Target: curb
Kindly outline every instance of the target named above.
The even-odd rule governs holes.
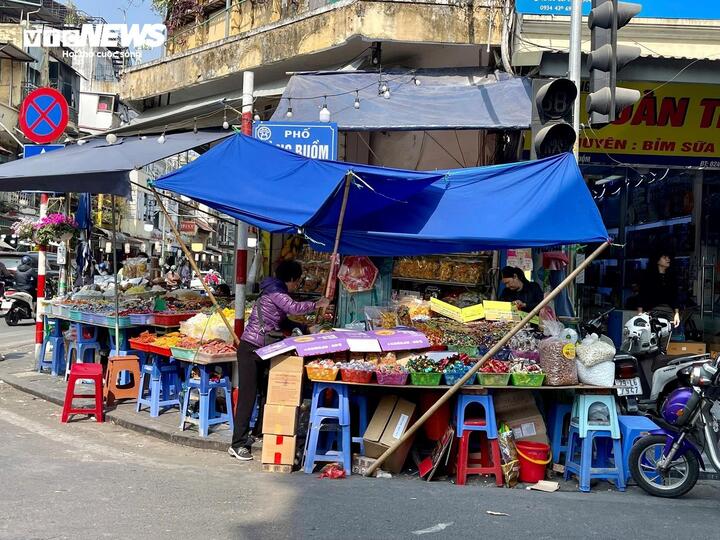
[[[153,437],[168,442],[179,445],[198,449],[222,452],[226,452],[229,445],[229,441],[225,441],[209,440],[197,437],[190,436],[179,433],[171,433],[145,425],[129,421],[125,418],[117,416],[112,410],[105,413],[105,419],[111,423],[140,434]],[[63,400],[53,397],[35,389],[25,386],[17,381],[7,378],[2,378],[1,380],[9,386],[17,390],[58,406],[62,407],[64,403]],[[259,457],[260,453],[260,447],[253,447],[253,454]]]

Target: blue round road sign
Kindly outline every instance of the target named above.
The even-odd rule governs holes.
[[[22,103],[19,118],[19,126],[28,139],[39,144],[45,144],[56,140],[63,134],[68,122],[68,104],[62,94],[53,88],[38,88],[29,94]]]

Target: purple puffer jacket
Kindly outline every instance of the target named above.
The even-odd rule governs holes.
[[[248,320],[241,339],[257,347],[264,347],[264,335],[260,327],[260,323],[257,316],[257,309],[262,309],[264,328],[266,332],[278,330],[284,319],[289,315],[296,315],[308,313],[315,309],[315,301],[295,302],[288,294],[288,290],[284,282],[276,278],[266,278],[260,283],[261,295]]]

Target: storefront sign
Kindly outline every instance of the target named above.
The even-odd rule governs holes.
[[[720,85],[650,82],[618,82],[620,86],[639,89],[644,97],[631,108],[627,108],[614,124],[599,129],[583,128],[580,138],[580,164],[609,164],[687,166],[711,168],[720,168]],[[581,124],[586,125],[585,103],[586,93],[581,96]],[[529,156],[530,137],[525,135],[525,157]]]
[[[192,236],[196,234],[198,226],[197,226],[196,222],[192,221],[180,221],[179,226],[181,232]]]
[[[720,3],[714,2],[679,2],[675,0],[652,0],[637,2],[642,4],[642,10],[637,17],[650,18],[693,19],[703,19],[707,20],[720,19]],[[570,16],[572,0],[516,0],[516,9],[518,13],[541,15],[561,15]],[[592,0],[583,0],[583,15],[588,15],[592,4]]]
[[[337,142],[338,136],[337,124],[318,122],[314,123],[272,122],[254,122],[253,127],[253,136],[260,140],[278,146],[309,158],[332,160],[337,159]]]

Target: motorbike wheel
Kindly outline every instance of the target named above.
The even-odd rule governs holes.
[[[657,463],[663,454],[667,438],[663,435],[650,435],[642,438],[633,446],[628,460],[631,474],[633,478],[642,489],[651,495],[666,498],[674,498],[682,496],[691,490],[697,482],[699,477],[699,464],[694,454],[687,452],[680,457],[673,461],[667,472],[663,473],[657,469]]]
[[[8,312],[5,317],[5,321],[7,325],[12,327],[17,326],[21,318],[20,310],[16,308],[12,308]]]

